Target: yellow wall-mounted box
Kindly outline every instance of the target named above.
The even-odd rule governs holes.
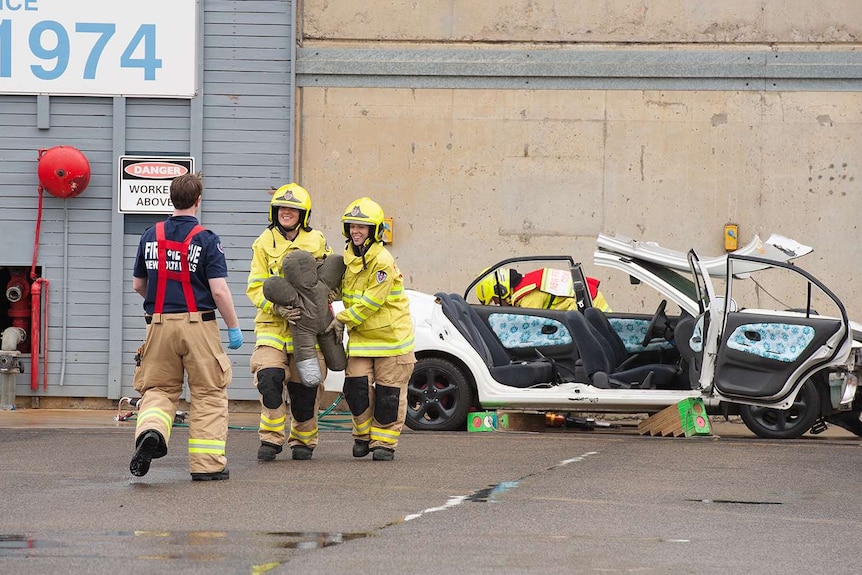
[[[729,253],[738,249],[738,224],[726,224],[724,227],[724,240],[725,250]]]
[[[393,234],[394,226],[393,217],[384,217],[383,241],[386,245],[390,245],[393,243],[394,233]]]

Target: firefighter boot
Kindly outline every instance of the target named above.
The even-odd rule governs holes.
[[[378,461],[392,461],[394,458],[394,450],[388,448],[382,447],[377,447],[373,449],[373,460]]]
[[[191,477],[192,481],[204,481],[227,480],[229,479],[229,470],[226,468],[221,471],[209,473],[191,473]]]
[[[352,453],[354,457],[359,458],[367,456],[370,452],[369,441],[365,440],[355,439]]]
[[[312,458],[313,450],[307,446],[303,445],[297,445],[291,447],[292,455],[292,460],[308,460]]]
[[[130,462],[130,472],[137,477],[141,477],[147,474],[152,459],[161,457],[165,455],[167,451],[163,437],[157,430],[148,430],[140,435],[136,442],[136,450]]]
[[[257,453],[258,460],[263,461],[274,461],[277,455],[282,452],[282,446],[273,444],[268,442],[262,441]]]

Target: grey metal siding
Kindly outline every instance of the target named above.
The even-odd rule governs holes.
[[[246,1],[207,0],[203,6],[203,79],[201,92],[196,100],[0,95],[0,188],[6,209],[0,213],[0,266],[31,266],[37,207],[37,150],[63,144],[79,148],[89,159],[93,176],[84,194],[64,201],[45,192],[38,262],[49,282],[48,337],[48,387],[31,395],[95,397],[136,396],[132,386],[134,353],[145,335],[141,299],[131,288],[131,270],[140,232],[163,216],[117,215],[116,152],[187,155],[199,150],[195,166],[204,172],[206,190],[200,215],[202,223],[220,235],[228,258],[229,281],[247,344],[240,350],[229,353],[235,367],[230,399],[257,399],[247,364],[253,345],[253,308],[244,294],[252,241],[267,223],[268,187],[285,183],[290,175],[292,140],[292,52],[293,6],[288,0]],[[119,359],[112,360],[111,325],[116,323],[116,314],[121,314]],[[30,395],[28,372],[18,377],[17,394]],[[119,381],[112,392],[108,366],[119,361]],[[111,285],[116,282],[118,266],[122,267],[122,288]],[[23,361],[29,372],[30,360]]]
[[[15,207],[2,215],[3,232],[0,236],[1,265],[29,264],[32,260],[38,208],[38,149],[67,144],[85,151],[93,173],[88,188],[77,198],[61,199],[44,192],[37,263],[48,281],[46,293],[47,305],[47,357],[48,389],[41,390],[42,373],[38,395],[75,396],[104,396],[107,361],[107,335],[104,329],[111,310],[106,304],[108,289],[107,280],[111,264],[108,255],[111,208],[111,103],[103,98],[53,97],[49,103],[49,130],[37,129],[37,99],[33,96],[6,96],[0,99],[0,151],[2,159],[3,196]],[[25,361],[28,372],[19,377],[18,392],[28,394],[30,363]]]
[[[242,354],[231,352],[234,363],[234,379],[230,396],[234,399],[257,399],[258,394],[251,384],[248,363],[254,340],[253,319],[256,311],[245,295],[245,291],[252,241],[266,225],[270,185],[286,184],[290,174],[292,103],[291,67],[292,18],[290,1],[209,1],[205,13],[203,123],[203,167],[206,189],[201,215],[203,224],[218,233],[224,245],[230,275],[228,279],[246,341]]]

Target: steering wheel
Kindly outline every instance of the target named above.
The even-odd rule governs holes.
[[[665,327],[668,322],[665,312],[667,301],[663,299],[658,306],[648,326],[643,340],[641,343],[642,347],[646,348],[650,343],[654,337],[664,337],[664,330],[660,333],[654,333],[657,329],[660,320],[664,319]]]

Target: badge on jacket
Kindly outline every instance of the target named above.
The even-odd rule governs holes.
[[[376,275],[377,283],[380,284],[387,280],[387,275],[385,271],[378,271]]]

